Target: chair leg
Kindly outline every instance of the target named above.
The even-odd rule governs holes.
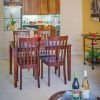
[[[63,71],[64,81],[65,85],[67,83],[66,80],[66,72],[65,63],[63,66]]]
[[[58,75],[60,78],[60,66],[58,66]]]
[[[9,70],[9,74],[12,75],[12,49],[10,45],[9,47],[9,65],[10,69]]]
[[[36,68],[36,74],[37,80],[38,88],[40,88],[40,80],[38,70],[38,68]]]
[[[36,80],[37,78],[37,72],[35,68],[33,68],[33,75],[35,78]]]
[[[43,79],[43,62],[41,60],[41,79]]]
[[[20,91],[22,88],[22,68],[20,68]]]
[[[14,62],[14,86],[16,89],[17,85],[17,66]]]
[[[50,86],[50,66],[48,66],[48,86]]]
[[[41,59],[39,57],[38,64],[39,68],[38,66],[38,73],[40,77],[40,65]]]
[[[18,81],[18,64],[17,66],[17,83]]]
[[[36,67],[35,69],[35,79],[37,79],[39,74],[39,72],[37,76],[37,71],[39,71]]]
[[[33,69],[33,77],[34,75],[34,67]]]
[[[57,67],[55,65],[55,75],[57,72]]]

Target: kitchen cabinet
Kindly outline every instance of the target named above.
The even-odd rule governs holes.
[[[48,0],[48,13],[51,14],[59,14],[60,12],[60,0]]]
[[[23,0],[23,14],[26,15],[38,15],[42,14],[40,15],[48,14],[48,11],[47,0],[30,0],[30,3],[29,0]]]
[[[38,0],[22,0],[22,2],[23,6],[22,4],[23,8],[22,11],[23,9],[23,14],[26,15],[35,15],[40,14],[40,10],[38,9],[40,9]]]
[[[60,14],[60,0],[56,0],[56,13],[59,14]]]
[[[23,8],[23,14],[26,15],[40,15],[53,14],[59,14],[60,12],[60,0],[29,0],[31,1],[27,0],[22,0]]]
[[[22,0],[4,0],[4,5],[8,5],[13,3],[17,5],[21,5],[22,4]]]
[[[40,8],[40,14],[43,15],[41,14],[45,15],[43,14],[48,14],[48,0],[39,0]]]
[[[23,1],[22,6],[22,10],[23,14],[26,14],[26,16],[29,12],[30,14],[29,9],[29,4],[28,0],[23,0],[22,3]]]

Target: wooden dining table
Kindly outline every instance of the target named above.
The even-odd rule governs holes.
[[[14,53],[17,49],[15,45],[14,46],[14,41],[10,41],[9,44],[9,74],[12,75],[12,63],[13,63],[14,69],[14,86],[17,87],[17,69],[13,62],[13,60],[15,63],[14,59],[15,61],[14,57]],[[71,44],[67,44],[67,69],[68,81],[71,81],[71,47],[72,45]]]

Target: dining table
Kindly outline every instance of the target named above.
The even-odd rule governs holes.
[[[12,75],[13,69],[12,71],[12,66],[14,66],[13,70],[14,68],[14,87],[17,87],[17,76],[18,78],[17,73],[17,68],[14,64],[13,62],[15,62],[14,59],[15,61],[14,56],[14,52],[19,48],[15,46],[14,41],[10,41],[9,44],[9,74]],[[67,44],[67,69],[68,81],[71,81],[71,47],[72,45],[71,44]],[[41,44],[40,48],[46,47],[42,45]],[[45,49],[44,48],[44,50],[45,50]]]

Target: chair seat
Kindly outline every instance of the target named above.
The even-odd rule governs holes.
[[[49,57],[47,56],[41,57],[41,59],[44,63],[52,65],[61,65],[65,62],[61,62],[63,61],[61,57],[57,58],[53,56],[50,55]]]

